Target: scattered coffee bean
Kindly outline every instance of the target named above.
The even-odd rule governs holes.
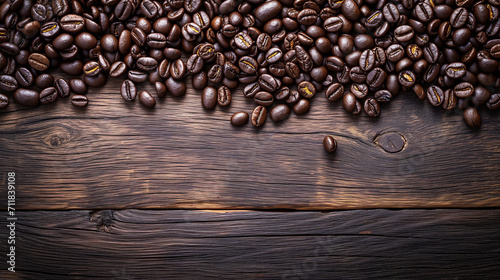
[[[87,97],[88,96],[82,95],[73,95],[71,98],[71,103],[76,107],[85,107],[88,105],[89,101]]]
[[[232,125],[236,126],[240,126],[244,125],[248,122],[249,118],[249,116],[247,112],[237,112],[232,115],[230,120]]]
[[[323,146],[325,150],[329,153],[332,153],[336,151],[337,147],[337,142],[334,138],[334,137],[330,135],[325,137],[324,136],[323,142]]]
[[[147,91],[141,91],[139,94],[139,102],[144,106],[148,108],[154,108],[156,105],[156,101],[152,95]]]

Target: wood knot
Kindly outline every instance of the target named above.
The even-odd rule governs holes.
[[[96,227],[98,231],[110,233],[114,218],[112,210],[96,210],[98,211],[93,211],[89,213],[89,221],[90,221],[96,224]]]
[[[384,132],[380,134],[375,138],[374,143],[378,145],[384,150],[387,152],[392,153],[396,153],[401,151],[406,147],[407,143],[406,138],[405,140],[404,136],[397,132]]]
[[[47,133],[42,139],[44,143],[50,147],[59,147],[64,145],[68,143],[72,140],[73,136],[72,129],[68,127],[62,126],[55,126],[48,129]]]

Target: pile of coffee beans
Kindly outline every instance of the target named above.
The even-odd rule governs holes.
[[[257,127],[262,126],[268,117],[275,122],[285,121],[293,111],[297,115],[308,113],[311,99],[322,91],[330,102],[341,101],[343,108],[354,115],[364,113],[371,117],[380,116],[383,105],[402,92],[415,94],[432,105],[449,110],[462,109],[465,122],[475,129],[482,124],[477,108],[484,105],[491,110],[500,109],[500,78],[496,74],[500,68],[500,0],[267,0],[164,0],[2,0],[0,10],[0,109],[7,106],[11,97],[19,104],[32,107],[69,97],[73,106],[88,106],[88,87],[102,87],[109,78],[122,78],[121,95],[126,102],[138,98],[143,107],[154,108],[158,99],[168,95],[183,96],[186,92],[185,78],[191,74],[193,87],[201,92],[201,104],[207,110],[230,105],[237,88],[241,86],[243,95],[254,100],[256,107],[250,112],[237,112],[230,118],[232,125],[239,126],[250,122]],[[73,79],[56,79],[49,72],[58,68]],[[153,83],[157,94],[137,89],[145,82]],[[325,148],[333,152],[337,146],[333,138],[325,139]]]

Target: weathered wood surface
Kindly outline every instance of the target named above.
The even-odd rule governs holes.
[[[91,90],[89,108],[74,108],[67,99],[47,106],[31,109],[12,104],[0,113],[0,178],[4,181],[7,171],[16,171],[18,205],[19,209],[46,209],[141,208],[157,209],[180,208],[215,209],[323,209],[461,207],[500,207],[500,190],[498,180],[500,172],[500,125],[498,112],[482,110],[483,126],[479,131],[472,131],[462,122],[461,112],[447,112],[420,101],[414,95],[401,95],[383,109],[380,119],[371,119],[364,115],[354,117],[344,112],[340,103],[331,104],[320,94],[314,99],[310,113],[304,116],[293,115],[283,123],[275,124],[269,118],[263,129],[256,129],[250,123],[241,128],[232,127],[228,121],[232,113],[240,110],[251,111],[254,101],[244,99],[240,90],[234,92],[230,108],[206,112],[201,108],[200,93],[192,90],[183,98],[168,96],[160,101],[154,110],[145,109],[138,103],[125,103],[118,91],[119,81],[111,80],[104,88]],[[405,148],[399,153],[387,153],[375,142],[379,134],[391,131],[400,133],[407,141]],[[322,138],[330,133],[336,137],[339,147],[335,155],[326,154],[322,147]],[[6,207],[3,199],[0,206]]]
[[[500,240],[498,234],[500,210],[379,210],[340,211],[327,213],[302,211],[296,212],[161,210],[115,210],[109,233],[97,231],[95,222],[89,221],[89,211],[54,211],[18,212],[16,274],[0,269],[1,279],[170,279],[362,279],[500,279]],[[0,242],[0,251],[5,252],[6,242]],[[5,228],[6,219],[0,219],[0,227]],[[6,257],[2,252],[0,259],[4,266]]]

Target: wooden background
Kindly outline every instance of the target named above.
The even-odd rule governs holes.
[[[0,218],[0,278],[5,279],[390,279],[412,278],[443,279],[499,279],[500,272],[500,114],[482,108],[483,125],[480,130],[472,131],[463,123],[460,110],[449,112],[421,101],[411,94],[402,94],[385,106],[379,119],[371,119],[365,115],[353,116],[345,113],[340,103],[329,103],[321,92],[313,100],[310,112],[304,116],[291,115],[284,123],[273,123],[269,118],[263,128],[254,128],[250,123],[240,128],[231,126],[229,120],[233,112],[253,110],[254,103],[243,96],[241,89],[233,91],[233,102],[229,108],[206,111],[201,106],[201,93],[192,89],[182,98],[167,97],[159,100],[155,110],[146,109],[137,102],[127,103],[119,96],[119,80],[110,80],[104,88],[90,90],[88,108],[74,108],[67,99],[33,109],[12,104],[0,111],[0,174],[3,195],[0,206],[5,211],[7,172],[16,172],[17,258],[15,274],[6,271],[6,218]],[[387,133],[399,133],[405,140],[405,149],[396,153],[386,152],[378,143]],[[327,154],[322,148],[322,138],[331,134],[339,141],[336,154]],[[154,89],[149,85],[140,85],[140,89]]]

